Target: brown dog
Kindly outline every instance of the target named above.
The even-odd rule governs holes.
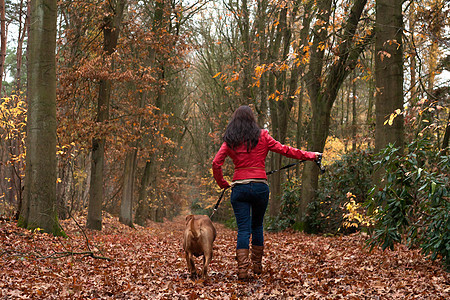
[[[195,277],[197,274],[197,270],[194,262],[193,255],[198,257],[203,255],[203,266],[201,274],[203,278],[207,278],[207,269],[212,258],[213,248],[213,243],[216,237],[216,229],[208,216],[200,215],[188,215],[186,218],[186,227],[184,234],[183,246],[188,267],[191,277]]]

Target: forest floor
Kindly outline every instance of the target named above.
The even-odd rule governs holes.
[[[235,245],[236,232],[215,223],[218,233],[214,248],[214,255],[207,280],[189,278],[182,248],[183,216],[161,223],[149,223],[147,227],[137,227],[133,229],[119,223],[117,218],[105,215],[103,221],[104,229],[99,232],[79,228],[75,221],[84,226],[86,218],[80,217],[60,222],[69,238],[58,238],[45,234],[35,233],[19,228],[12,222],[0,220],[0,299],[205,299],[450,299],[450,276],[438,262],[433,262],[422,256],[418,250],[409,250],[401,245],[394,251],[383,251],[376,249],[370,252],[365,248],[364,237],[359,234],[336,237],[324,237],[289,231],[265,234],[266,247],[263,262],[265,273],[246,282],[238,281],[236,276]],[[110,259],[95,258],[89,254]]]

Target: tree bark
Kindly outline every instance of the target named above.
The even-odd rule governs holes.
[[[415,2],[411,0],[408,17],[409,21],[409,29],[411,42],[410,45],[410,51],[409,55],[410,61],[410,102],[413,106],[417,102],[416,99],[417,95],[416,94],[416,56],[415,41],[414,43],[415,38],[414,34],[415,30],[415,18],[416,20],[415,12],[416,14],[415,7]]]
[[[57,177],[56,152],[56,59],[55,55],[56,43],[57,0],[31,0],[31,11],[30,34],[28,46],[28,86],[27,147],[24,201],[19,219],[19,225],[29,229],[41,228],[47,232],[57,235],[65,235],[59,224],[55,207],[56,201],[56,181]]]
[[[371,131],[374,125],[373,107],[374,101],[375,84],[373,79],[371,78],[368,83],[368,89],[369,93],[368,98],[367,109],[366,124],[369,132]],[[374,59],[373,55],[373,51],[370,51],[370,69],[373,69],[373,63]],[[368,148],[371,148],[371,143],[372,139],[368,139]]]
[[[303,139],[304,135],[303,120],[303,104],[304,100],[303,91],[303,85],[301,81],[300,84],[300,91],[298,94],[298,100],[297,121],[296,142],[296,146],[298,149],[302,148]],[[296,165],[296,176],[300,178],[301,173],[300,172],[300,165]]]
[[[252,62],[252,51],[251,47],[252,43],[250,36],[249,15],[249,11],[248,7],[247,0],[242,0],[242,19],[240,23],[241,32],[243,47],[243,70],[242,93],[242,99],[243,103],[247,103],[251,102],[252,97],[251,78],[251,71],[253,67]]]
[[[267,46],[266,23],[267,0],[258,0],[258,9],[257,13],[258,17],[258,32],[259,54],[259,66],[265,66],[267,62],[267,58],[268,52],[266,48]],[[258,124],[263,127],[265,126],[267,119],[268,104],[267,101],[267,76],[266,72],[262,72],[259,82],[259,92],[260,102],[259,109],[256,105],[258,116]]]
[[[138,199],[138,206],[136,210],[135,223],[141,226],[145,226],[145,221],[149,218],[150,214],[149,204],[148,197],[148,189],[150,185],[151,181],[152,169],[152,165],[151,161],[147,161],[145,165],[144,171],[141,180]]]
[[[29,27],[30,9],[30,1],[26,1],[27,5],[27,10],[24,23],[22,28],[22,19],[23,1],[20,2],[19,23],[18,38],[17,42],[16,63],[16,94],[19,95],[22,88],[22,84],[21,80],[22,72],[23,50],[23,43]]]
[[[392,126],[385,123],[386,119],[398,109],[403,110],[403,72],[402,43],[403,27],[402,4],[402,0],[378,0],[376,3],[376,19],[377,23],[375,41],[375,72],[376,88],[377,92],[376,97],[376,120],[375,143],[375,153],[377,153],[389,144],[393,144],[397,147],[403,148],[404,140],[404,128],[403,115],[399,114],[394,120]],[[376,174],[375,180],[377,183],[379,179]]]
[[[289,74],[285,71],[276,71],[269,73],[269,95],[271,95],[269,102],[273,134],[276,139],[282,143],[285,143],[289,126],[289,117],[298,92],[298,83],[300,75],[304,72],[304,65],[301,60],[303,55],[303,47],[306,47],[308,42],[308,34],[312,17],[311,11],[313,2],[309,1],[304,4],[304,12],[302,26],[298,40],[293,44],[295,52],[299,60],[295,62]],[[290,24],[294,24],[296,18],[300,7],[300,1],[294,1],[291,11],[287,5],[280,8],[278,24],[271,50],[270,62],[275,62],[279,61],[283,64],[287,62],[288,55],[292,47],[292,29]],[[280,207],[281,185],[283,181],[284,173],[278,172],[271,176],[271,203],[269,209],[269,215],[273,217],[279,215]],[[278,154],[272,154],[272,169],[279,169],[282,162],[282,157]]]
[[[357,116],[356,103],[357,99],[356,90],[356,76],[354,71],[353,75],[352,84],[352,151],[356,151],[357,145],[356,137],[357,133]]]
[[[137,161],[138,147],[140,140],[131,143],[132,150],[128,150],[125,161],[124,171],[123,190],[120,213],[119,220],[122,223],[131,227],[134,227],[133,222],[133,217],[132,212],[133,212],[135,177],[137,165]],[[146,97],[146,93],[141,93],[139,108],[143,108],[145,104]],[[142,125],[142,119],[143,118],[139,117],[139,129]]]
[[[345,142],[344,140],[345,146],[344,151],[347,152],[348,150],[348,145],[350,138],[350,133],[351,129],[350,122],[350,105],[351,101],[350,100],[350,96],[351,82],[348,82],[346,87],[347,93],[346,100],[346,112],[345,110],[346,115],[345,138]]]
[[[132,215],[133,203],[134,185],[135,173],[137,157],[137,149],[133,149],[127,152],[125,163],[124,172],[123,187],[123,191],[121,204],[119,221],[124,224],[133,227],[133,220]]]
[[[91,229],[102,230],[102,213],[103,191],[104,145],[105,147],[105,137],[93,138],[92,147],[91,180],[90,185],[89,202],[87,222],[86,226]],[[117,45],[124,9],[126,4],[126,0],[118,0],[111,15],[106,18],[103,27],[103,48],[105,56],[111,56],[114,52]],[[110,97],[112,82],[109,78],[100,80],[97,110],[97,123],[105,124],[109,118]]]
[[[157,188],[157,171],[160,166],[158,159],[158,152],[150,154],[147,160],[143,174],[140,183],[138,201],[138,205],[136,210],[135,221],[139,225],[144,226],[148,218],[156,222],[157,217],[156,213],[161,205],[161,204],[158,200],[157,203],[158,207],[151,211],[150,206],[155,203],[150,203],[150,198],[148,194],[149,187]],[[170,9],[167,2],[160,1],[156,3],[152,28],[153,33],[157,35],[166,29],[170,31],[169,25],[165,16],[167,9]],[[160,70],[157,75],[158,76],[158,80],[163,81],[165,75],[164,60],[158,63],[156,49],[149,49],[148,64],[154,68]],[[158,116],[164,109],[164,92],[162,87],[156,91],[156,95],[154,97],[155,105],[158,109],[154,114]],[[142,97],[141,107],[143,107],[145,103],[144,101],[147,97]]]
[[[303,143],[305,138],[305,128],[303,128],[303,107],[305,87],[304,82],[298,79],[304,76],[306,63],[304,61],[305,51],[306,47],[309,47],[309,42],[308,38],[312,19],[314,15],[313,8],[314,1],[307,1],[303,6],[302,26],[299,37],[298,36],[299,41],[296,45],[295,51],[297,55],[294,67],[294,74],[291,78],[289,94],[293,96],[298,95],[298,115],[297,124],[296,145],[299,150],[304,147]],[[300,165],[297,165],[296,170],[296,175],[300,178],[301,174],[300,169]],[[299,90],[297,91],[298,84],[300,84]]]
[[[4,70],[6,54],[7,41],[6,26],[6,18],[5,13],[6,11],[5,0],[0,0],[0,53],[0,96],[2,92],[2,87]]]
[[[282,94],[284,80],[280,77],[284,77],[282,72],[278,72],[276,77],[273,72],[269,74],[269,86],[268,84],[270,98],[269,102],[272,130],[275,139],[284,144],[286,126],[282,120],[283,118],[287,119],[288,117],[285,113],[282,106],[286,100],[284,99]],[[280,197],[281,193],[282,172],[277,172],[270,176],[271,195],[270,196],[269,215],[276,218],[279,214],[281,203]],[[279,23],[273,44],[270,60],[271,62],[276,61],[279,57],[278,53],[281,51],[281,43],[285,34],[287,23],[286,24],[287,8],[283,7],[280,12],[279,19]],[[272,169],[280,169],[282,158],[280,154],[272,153],[271,160],[271,165]],[[283,57],[279,58],[283,61]]]

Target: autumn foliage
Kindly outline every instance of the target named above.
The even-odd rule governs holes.
[[[402,36],[402,43],[391,38],[382,45],[404,51],[400,54],[402,83],[397,91],[404,105],[380,114],[377,129],[375,100],[384,90],[375,83],[376,58],[387,64],[393,56],[386,49],[376,52],[373,43],[380,20],[376,20],[376,0],[226,1],[58,0],[57,41],[57,179],[55,208],[67,239],[18,228],[14,223],[22,204],[24,186],[27,98],[26,55],[30,10],[25,0],[6,1],[6,15],[0,22],[18,26],[19,32],[9,31],[7,42],[18,40],[17,48],[0,54],[7,76],[2,78],[0,107],[0,299],[31,298],[221,299],[420,298],[450,299],[449,275],[444,270],[450,266],[449,187],[450,91],[448,82],[449,4],[442,0],[403,1],[403,27],[394,31]],[[181,248],[182,214],[192,213],[209,214],[220,193],[211,173],[211,162],[222,141],[222,134],[234,110],[241,104],[252,106],[260,125],[285,144],[306,150],[323,152],[327,172],[318,178],[317,166],[303,164],[269,178],[272,197],[264,226],[272,232],[266,234],[265,273],[245,283],[237,281],[234,253],[236,233],[227,227],[235,226],[228,191],[215,217],[218,232],[209,280],[190,280]],[[94,139],[105,139],[102,211],[105,228],[101,232],[86,230]],[[134,152],[131,205],[131,228],[117,221],[124,194],[126,157]],[[377,130],[390,128],[401,120],[403,149],[390,145],[377,157],[374,149]],[[126,3],[116,47],[105,52],[104,38],[117,3]],[[110,86],[107,120],[97,120],[99,88],[107,80]],[[266,163],[268,171],[292,162],[270,154]],[[382,187],[373,183],[374,158],[381,167]],[[228,159],[223,169],[228,181],[232,178],[233,164]],[[310,181],[316,185],[310,195],[302,196]],[[316,236],[292,231],[300,228]]]

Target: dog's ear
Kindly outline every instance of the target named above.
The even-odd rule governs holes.
[[[194,215],[189,215],[187,216],[186,217],[186,226],[188,222],[194,218]]]

